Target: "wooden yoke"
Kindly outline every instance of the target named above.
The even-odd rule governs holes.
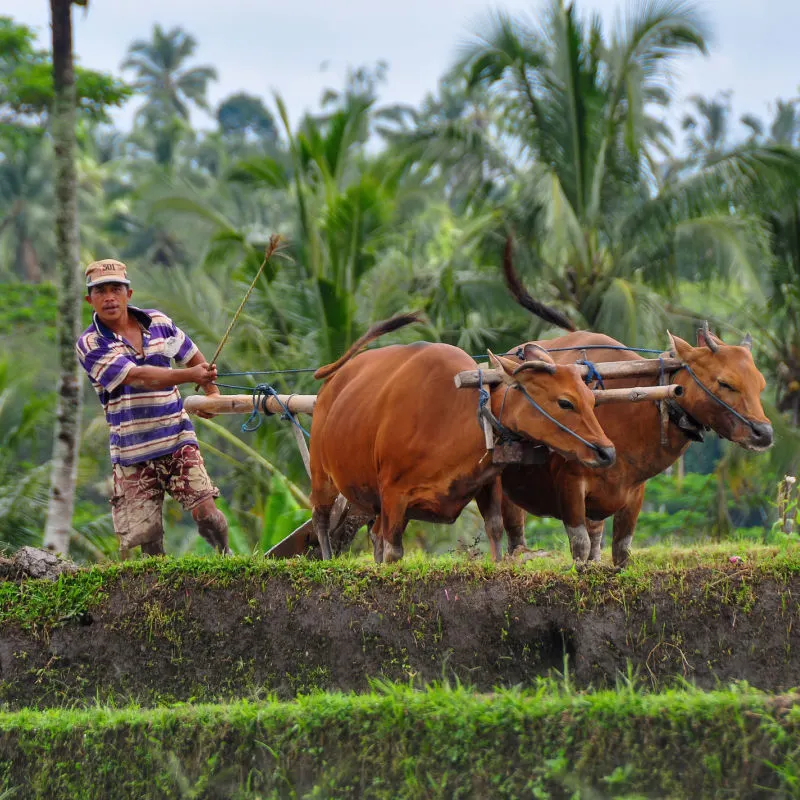
[[[675,358],[665,358],[661,359],[647,359],[631,361],[604,362],[595,364],[596,369],[603,379],[639,377],[658,375],[660,371],[672,372],[682,367],[682,362]],[[478,370],[466,370],[458,373],[455,377],[455,384],[457,388],[476,388],[478,384]],[[484,383],[491,386],[499,384],[502,380],[498,372],[493,369],[482,370]],[[589,366],[576,364],[582,377],[586,377],[589,373]]]

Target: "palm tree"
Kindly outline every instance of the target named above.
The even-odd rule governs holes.
[[[800,427],[800,289],[800,182],[777,185],[769,198],[757,197],[754,202],[757,212],[762,214],[769,229],[772,248],[767,296],[763,305],[742,309],[742,317],[747,324],[756,325],[760,331],[762,343],[766,345],[771,357],[777,385],[776,402],[778,409],[788,413],[792,425]],[[753,140],[777,147],[797,148],[800,144],[800,100],[777,100],[772,122],[765,126],[756,117],[748,117]],[[769,320],[768,324],[760,324],[762,320]]]
[[[707,161],[722,154],[726,150],[729,131],[729,121],[732,109],[731,104],[731,91],[726,91],[718,94],[716,98],[708,99],[696,94],[690,97],[689,101],[694,107],[694,111],[685,114],[682,123],[682,129],[689,132],[687,143],[691,155],[702,158]]]
[[[504,205],[517,233],[529,242],[529,268],[582,323],[632,342],[663,334],[665,309],[656,287],[675,295],[678,279],[737,274],[754,282],[757,260],[767,252],[766,237],[760,222],[739,211],[755,186],[786,178],[787,166],[797,172],[797,160],[780,147],[731,152],[703,169],[664,182],[659,160],[669,149],[669,131],[656,113],[666,108],[671,67],[682,55],[706,52],[707,27],[693,5],[679,0],[655,0],[633,7],[607,37],[598,17],[583,21],[572,5],[553,0],[543,15],[540,27],[533,27],[499,12],[488,22],[487,33],[470,44],[457,68],[464,69],[470,84],[493,92],[502,110],[502,133],[519,166],[506,177],[515,186]]]
[[[5,130],[0,136],[0,146],[6,155],[0,162],[0,250],[4,255],[2,262],[13,267],[7,277],[35,283],[54,276],[45,266],[52,263],[55,247],[51,228],[48,224],[53,214],[52,168],[53,157],[51,144],[41,129],[18,128]]]
[[[147,97],[146,102],[139,111],[139,115],[150,122],[168,119],[176,116],[188,121],[191,104],[203,109],[208,109],[206,97],[208,82],[217,78],[216,70],[212,66],[185,67],[185,62],[193,56],[197,46],[195,38],[178,27],[165,32],[160,25],[154,24],[152,40],[137,40],[129,47],[128,56],[122,65],[122,69],[133,69],[137,75],[133,87]]]
[[[47,521],[43,545],[60,553],[68,553],[77,469],[80,428],[81,400],[80,368],[73,348],[80,332],[82,287],[79,263],[76,151],[76,102],[71,13],[73,0],[51,0],[54,102],[51,124],[55,155],[55,165],[57,262],[59,269],[59,312],[57,324],[57,338],[60,372]]]

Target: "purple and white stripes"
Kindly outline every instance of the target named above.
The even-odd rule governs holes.
[[[166,316],[155,309],[143,310],[128,306],[128,311],[142,324],[144,357],[139,356],[132,344],[105,326],[95,314],[92,323],[77,340],[76,349],[79,360],[89,376],[103,406],[110,429],[110,453],[112,463],[130,465],[168,454],[185,444],[196,443],[195,433],[177,388],[158,390],[137,389],[122,383],[133,366],[170,367],[172,359],[183,365],[198,351],[191,339]]]

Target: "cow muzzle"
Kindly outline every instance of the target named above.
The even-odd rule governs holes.
[[[745,445],[748,449],[756,451],[764,451],[772,446],[774,439],[774,434],[772,425],[768,422],[764,423],[751,423],[751,435]]]
[[[594,451],[594,457],[583,461],[584,465],[596,468],[606,468],[611,466],[615,463],[616,457],[616,449],[612,446],[605,447],[603,446],[595,446]]]

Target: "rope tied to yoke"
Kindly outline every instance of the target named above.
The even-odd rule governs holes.
[[[661,446],[665,448],[668,444],[669,438],[668,428],[669,424],[669,417],[668,404],[662,400],[657,402],[660,419],[660,438]],[[663,356],[659,355],[659,370],[658,385],[663,386],[666,382],[666,376]]]
[[[267,402],[268,398],[273,396],[283,410],[280,419],[288,420],[302,432],[310,440],[310,434],[299,422],[296,417],[290,410],[288,404],[294,395],[290,395],[285,405],[276,390],[268,384],[259,384],[252,390],[253,402],[253,410],[250,416],[241,426],[242,432],[252,432],[258,429],[262,423],[261,414],[268,416],[273,416],[275,412],[268,411]]]
[[[488,421],[493,430],[498,434],[500,444],[523,440],[521,436],[505,426],[501,422],[492,412],[489,403],[491,395],[489,389],[483,387],[483,371],[478,367],[478,393],[479,391],[477,416],[478,424],[482,427],[484,419]],[[501,408],[500,417],[505,404],[505,395]]]
[[[595,363],[585,358],[574,363],[587,366],[588,371],[584,381],[587,385],[596,380],[596,388],[603,390],[605,389],[602,376],[598,370]]]

